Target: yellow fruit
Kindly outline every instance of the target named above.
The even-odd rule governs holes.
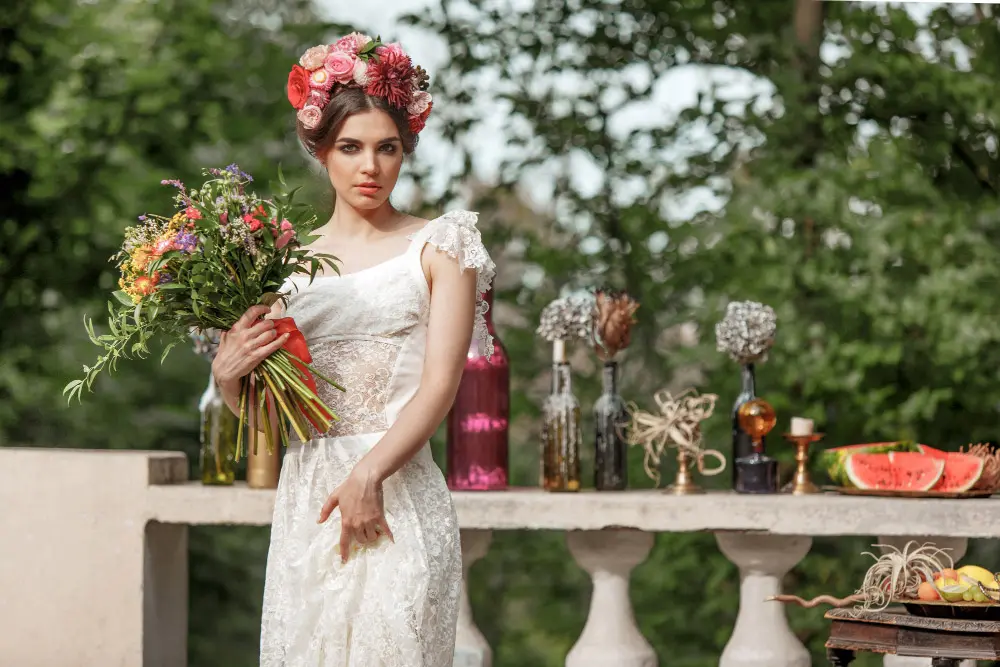
[[[975,584],[971,578],[962,578],[962,580],[939,578],[934,581],[935,587],[943,600],[954,602],[962,601],[965,594],[973,589]]]
[[[968,577],[980,583],[986,588],[995,590],[1000,588],[993,573],[986,569],[975,565],[967,565],[958,569],[957,573]]]

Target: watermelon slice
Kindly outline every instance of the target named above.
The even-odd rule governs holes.
[[[883,454],[892,451],[919,451],[914,443],[903,441],[898,442],[887,442],[859,444],[826,449],[819,454],[819,462],[827,472],[830,478],[835,484],[846,485],[850,483],[844,471],[844,463],[849,455],[859,453],[874,453]]]
[[[850,483],[857,488],[867,490],[922,491],[929,491],[941,480],[946,461],[922,455],[918,452],[890,452],[888,453],[856,453],[848,455],[844,465],[844,471]]]
[[[954,493],[961,493],[971,490],[982,477],[986,460],[970,454],[951,452],[944,459],[945,465],[943,474],[941,478],[932,490],[936,491]]]
[[[924,444],[918,444],[917,446],[918,450],[921,454],[935,458],[946,459],[949,455],[949,453]]]

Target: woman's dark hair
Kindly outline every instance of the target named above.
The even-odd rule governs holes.
[[[367,95],[361,88],[342,88],[338,86],[334,90],[329,102],[323,110],[319,123],[312,129],[305,128],[300,121],[296,123],[297,134],[306,150],[315,157],[323,159],[332,147],[343,124],[350,116],[373,109],[381,110],[391,117],[400,135],[404,154],[409,155],[414,151],[417,143],[417,136],[410,130],[408,116],[405,108],[391,107],[384,98]]]

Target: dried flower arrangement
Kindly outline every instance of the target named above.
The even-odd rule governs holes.
[[[628,347],[631,341],[631,332],[633,325],[637,323],[635,316],[640,304],[624,291],[598,290],[595,295],[595,306],[593,310],[592,337],[596,353],[602,361],[610,361],[622,350]]]

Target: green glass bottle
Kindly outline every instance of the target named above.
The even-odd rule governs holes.
[[[200,402],[201,421],[200,426],[200,458],[201,480],[204,485],[230,485],[234,483],[236,466],[235,457],[238,428],[238,419],[227,406],[213,377],[210,372],[209,382]]]

